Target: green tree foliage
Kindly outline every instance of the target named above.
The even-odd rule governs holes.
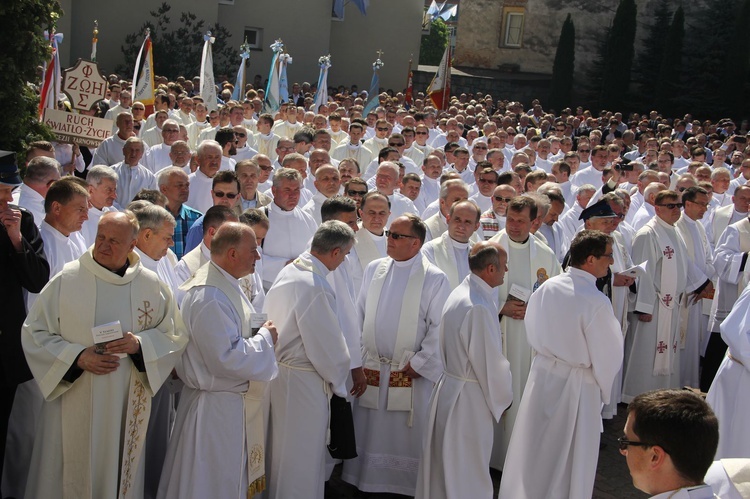
[[[569,13],[563,24],[557,48],[553,65],[550,99],[550,106],[554,109],[558,111],[571,105],[571,97],[574,77],[575,57],[575,26]]]
[[[4,117],[0,122],[0,149],[21,152],[29,141],[54,138],[50,130],[37,119],[39,100],[37,93],[30,83],[41,84],[41,75],[37,73],[37,68],[50,58],[51,51],[49,43],[43,36],[43,31],[52,29],[56,20],[63,14],[56,0],[14,0],[0,2],[0,19],[4,28],[0,31],[0,44],[3,48],[0,52],[0,100],[3,104]]]
[[[653,17],[653,23],[648,29],[641,51],[636,58],[633,77],[640,87],[640,97],[644,104],[653,107],[657,105],[654,99],[657,78],[661,66],[666,39],[669,32],[672,15],[669,9],[667,0],[661,0],[657,5]]]
[[[430,31],[428,35],[423,35],[421,40],[419,60],[419,64],[436,66],[440,64],[443,55],[446,47],[449,42],[449,31],[447,26],[441,18],[437,18],[430,24]]]
[[[636,31],[636,22],[637,8],[634,0],[621,0],[615,15],[610,32],[604,69],[601,102],[602,107],[614,110],[624,109],[628,94],[631,77],[631,72],[634,55],[634,46]]]
[[[666,38],[664,44],[662,59],[655,85],[655,95],[660,111],[672,117],[679,112],[678,105],[682,93],[681,78],[681,70],[683,53],[684,25],[684,12],[681,5],[675,13]]]
[[[606,55],[607,55],[611,27],[604,27],[598,37],[599,42],[597,52],[586,71],[586,77],[582,86],[585,94],[582,104],[590,108],[600,108],[601,95],[604,76]]]
[[[136,31],[126,36],[124,45],[120,48],[125,57],[125,64],[117,67],[116,71],[125,75],[131,75],[143,40],[146,28],[150,28],[154,54],[153,57],[156,74],[165,76],[171,80],[181,76],[188,78],[199,75],[205,32],[211,31],[216,40],[212,47],[214,71],[217,76],[233,74],[239,62],[239,54],[237,49],[230,45],[231,33],[219,24],[207,25],[204,20],[199,20],[195,14],[186,11],[180,14],[176,29],[172,28],[170,12],[172,7],[165,2],[155,11],[150,12],[152,19],[147,21]]]

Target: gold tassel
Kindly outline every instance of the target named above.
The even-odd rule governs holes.
[[[266,479],[265,474],[254,481],[248,486],[247,499],[251,499],[257,494],[265,490],[266,488]]]

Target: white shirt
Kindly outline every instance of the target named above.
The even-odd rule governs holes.
[[[189,180],[190,184],[189,195],[187,205],[203,213],[213,206],[213,200],[211,194],[213,178],[207,176],[199,169],[189,175]]]

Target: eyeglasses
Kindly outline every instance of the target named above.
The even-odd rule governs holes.
[[[590,153],[590,149],[578,149],[578,152],[581,153]]]
[[[377,131],[385,131],[387,132],[389,130],[388,127],[376,127]]]
[[[241,138],[245,138],[246,136],[246,134],[244,133],[239,133],[235,132],[235,136]]]
[[[479,178],[478,181],[479,183],[488,184],[495,184],[497,183],[495,179],[487,179]]]
[[[641,442],[631,441],[627,439],[627,438],[623,436],[618,438],[617,440],[620,451],[626,451],[629,446],[651,447],[654,445],[646,442]]]
[[[163,129],[163,133],[179,133],[179,129]]]
[[[368,191],[351,190],[347,190],[347,195],[350,196],[364,196],[367,192]]]
[[[229,199],[234,199],[239,195],[235,193],[227,193],[220,191],[213,191],[213,193],[216,197],[221,198],[225,197],[225,196]]]
[[[259,165],[260,169],[262,169],[264,171],[269,171],[273,170],[273,167],[269,165],[270,166],[267,166]]]
[[[418,131],[417,130],[416,135],[428,135],[428,132],[420,131]]]
[[[493,196],[495,201],[509,203],[512,199],[511,197],[507,198],[500,196]]]
[[[680,208],[684,205],[681,203],[668,203],[664,204],[655,205],[657,206],[664,207],[670,210],[677,208]]]
[[[600,256],[596,258],[606,258],[611,259],[613,258],[613,254],[611,251],[610,253],[605,253]]]
[[[417,238],[416,236],[403,234],[395,233],[391,231],[386,230],[385,233],[386,236],[391,238],[395,240],[398,240],[402,238]]]

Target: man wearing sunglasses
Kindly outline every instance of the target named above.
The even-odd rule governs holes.
[[[212,206],[224,206],[232,210],[236,215],[240,215],[240,191],[241,187],[237,175],[234,171],[220,171],[212,178],[212,187],[210,193],[212,202]],[[203,221],[206,215],[203,215],[192,225],[187,234],[185,244],[185,254],[199,245],[203,237]]]
[[[600,414],[602,403],[608,403],[612,387],[623,358],[623,336],[609,300],[597,289],[596,280],[605,277],[613,260],[613,240],[601,231],[584,230],[575,237],[570,246],[570,267],[567,272],[551,278],[530,296],[524,322],[527,341],[535,353],[511,438],[500,487],[500,497],[531,498],[564,497],[575,498],[591,497],[596,471],[600,432]],[[514,399],[518,401],[519,393],[514,391]]]
[[[649,392],[635,397],[628,407],[628,416],[624,430],[624,436],[619,439],[620,452],[625,458],[635,487],[659,499],[711,499],[715,497],[711,487],[705,484],[704,478],[714,458],[719,438],[719,425],[716,417],[706,402],[692,392],[684,390],[659,390]]]
[[[638,231],[633,241],[632,260],[636,265],[648,261],[647,273],[639,277],[639,284],[635,308],[638,319],[631,327],[632,346],[624,370],[623,401],[629,403],[635,396],[650,390],[662,388],[675,388],[680,386],[680,358],[682,351],[682,343],[680,335],[680,313],[685,303],[692,303],[708,296],[712,289],[709,278],[690,260],[688,250],[683,239],[674,226],[681,215],[679,193],[665,189],[654,196],[654,208],[656,215]],[[648,283],[648,276],[652,277],[652,282]]]
[[[367,387],[363,395],[354,404],[354,421],[358,452],[358,458],[345,461],[341,478],[366,492],[389,492],[413,496],[415,492],[430,393],[443,370],[439,349],[439,328],[443,306],[450,292],[448,280],[444,273],[425,259],[420,252],[426,233],[426,226],[416,215],[407,214],[394,219],[388,232],[387,257],[373,261],[365,270],[358,306],[362,323],[363,361]],[[380,460],[384,454],[394,457],[378,466],[368,465],[374,459]]]

